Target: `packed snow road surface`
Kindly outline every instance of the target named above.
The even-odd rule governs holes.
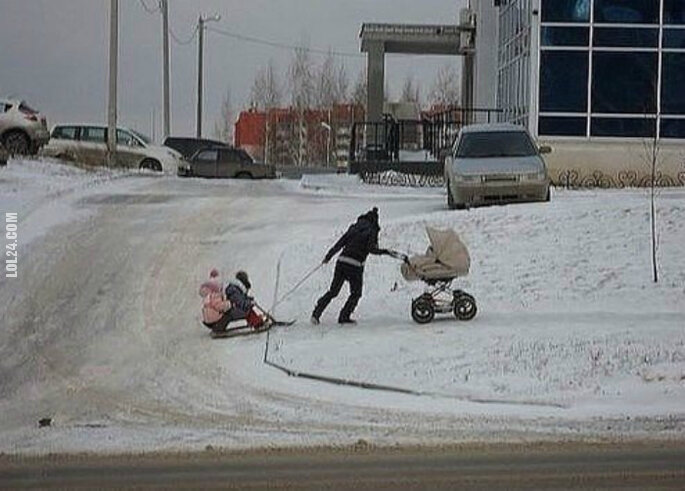
[[[306,177],[301,181],[209,181],[148,175],[64,177],[65,168],[46,163],[13,162],[0,176],[2,211],[19,211],[19,233],[28,232],[19,253],[19,277],[0,282],[0,305],[4,305],[0,340],[0,451],[14,453],[161,450],[351,444],[361,439],[372,444],[434,444],[472,441],[642,438],[683,439],[685,423],[685,190],[662,190],[658,199],[660,283],[651,283],[648,196],[641,190],[556,192],[551,203],[485,208],[462,212],[447,212],[442,190],[410,190],[363,186],[348,176]],[[297,371],[394,387],[421,395],[347,387],[287,376],[263,362],[266,335],[213,341],[199,321],[198,285],[216,265],[228,280],[238,268],[249,271],[256,299],[267,307],[320,262],[326,251],[355,218],[375,205],[380,208],[381,246],[413,253],[423,252],[427,244],[424,225],[456,228],[472,253],[471,275],[454,284],[475,295],[480,311],[474,320],[461,323],[446,315],[423,327],[410,320],[410,303],[424,285],[402,281],[397,260],[372,256],[367,263],[363,297],[355,314],[360,323],[340,328],[335,322],[347,290],[326,310],[320,327],[307,322],[315,301],[331,280],[333,264],[323,268],[277,308],[276,317],[300,319],[293,327],[273,328],[269,340],[269,361]],[[50,427],[38,428],[41,417],[53,420]],[[280,282],[275,293],[276,268],[280,259]],[[47,183],[60,193],[40,192]]]

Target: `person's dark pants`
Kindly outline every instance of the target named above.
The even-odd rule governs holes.
[[[328,291],[318,300],[313,313],[314,318],[319,319],[326,308],[333,298],[337,297],[344,283],[347,281],[350,286],[350,295],[343,307],[339,315],[339,321],[344,320],[348,320],[355,309],[362,295],[363,277],[363,268],[337,261],[332,282]]]

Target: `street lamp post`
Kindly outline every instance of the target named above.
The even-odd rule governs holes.
[[[202,130],[202,103],[203,81],[203,54],[204,32],[204,26],[206,22],[215,21],[219,21],[222,17],[217,14],[210,17],[204,17],[200,14],[198,21],[198,80],[197,103],[197,113],[196,134],[197,138],[201,138]]]
[[[111,168],[116,165],[116,137],[117,115],[117,90],[118,68],[118,0],[111,0],[110,5],[109,71],[108,108],[108,126],[107,137],[108,159],[108,164]]]
[[[321,126],[328,131],[328,135],[326,149],[326,167],[330,167],[330,150],[331,136],[332,128],[329,124],[325,122],[321,122]]]

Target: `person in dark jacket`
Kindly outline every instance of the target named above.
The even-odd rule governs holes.
[[[378,210],[375,206],[371,211],[359,216],[357,220],[330,249],[323,260],[324,264],[328,263],[338,252],[342,250],[336,262],[334,274],[330,288],[317,302],[310,321],[315,325],[319,323],[321,315],[333,298],[337,297],[344,283],[348,281],[350,288],[350,295],[339,314],[338,322],[342,324],[355,323],[351,316],[362,294],[364,263],[369,254],[379,255],[388,253],[387,249],[378,249],[378,235],[380,231],[378,220]]]
[[[245,271],[238,271],[235,276],[237,281],[233,281],[228,284],[225,290],[225,298],[231,303],[231,308],[226,313],[226,324],[231,321],[239,319],[245,319],[248,325],[256,329],[262,326],[265,321],[264,317],[260,314],[256,307],[254,300],[248,293],[251,287],[248,275]]]

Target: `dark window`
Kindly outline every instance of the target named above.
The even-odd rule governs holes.
[[[607,113],[635,113],[640,114],[656,112],[656,87],[657,53],[594,52],[593,57],[592,105],[592,112]]]
[[[685,48],[685,29],[665,29],[664,31],[663,48]]]
[[[599,47],[652,47],[656,48],[658,45],[658,29],[646,28],[613,28],[609,27],[601,28],[597,27],[594,31],[593,38],[593,45]]]
[[[541,9],[542,7],[542,22],[589,22],[590,16],[590,0],[542,0]]]
[[[239,149],[237,151],[240,157],[241,162],[249,164],[254,162],[254,160],[245,150]]]
[[[669,24],[685,24],[685,2],[682,0],[664,0],[664,23]]]
[[[674,138],[685,139],[685,120],[681,119],[661,119],[661,138]]]
[[[640,118],[592,118],[591,125],[591,136],[618,137],[653,137],[655,133],[656,123],[656,119]]]
[[[658,23],[659,19],[659,0],[595,0],[594,5],[594,21],[597,23],[629,23],[652,24]]]
[[[196,160],[202,162],[216,162],[218,158],[218,150],[205,150],[199,152],[195,159]]]
[[[491,132],[479,132],[467,133],[462,136],[459,143],[459,147],[457,151],[457,157],[462,158],[514,157],[535,155],[537,151],[526,132],[520,131],[493,131]]]
[[[539,119],[539,125],[538,132],[540,135],[555,136],[585,136],[587,131],[586,127],[587,123],[587,118],[583,117],[557,117],[541,116]]]
[[[540,112],[587,112],[588,58],[588,52],[554,51],[542,51],[541,56],[540,95]]]
[[[222,162],[235,163],[240,163],[240,157],[239,153],[235,150],[231,149],[222,149],[220,153]]]
[[[99,143],[105,143],[107,139],[106,134],[106,129],[97,127],[84,127],[81,132],[81,140],[84,141]]]
[[[685,115],[685,53],[663,53],[662,84],[662,113]]]
[[[574,46],[585,47],[589,46],[589,28],[585,27],[542,27],[541,37],[543,46]]]
[[[25,102],[21,102],[19,106],[19,110],[23,113],[28,114],[36,114],[39,112],[28,106]]]
[[[129,133],[123,130],[117,129],[117,144],[125,145],[130,146],[139,146],[139,142]]]
[[[68,140],[77,140],[77,127],[55,127],[52,133],[51,138]]]

